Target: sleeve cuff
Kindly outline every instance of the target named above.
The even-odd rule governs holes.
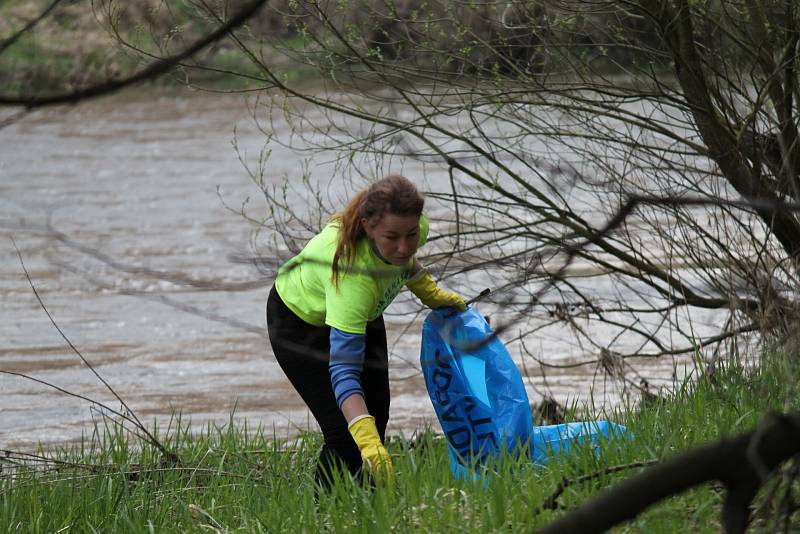
[[[362,414],[355,417],[348,422],[348,428],[349,428],[360,420],[372,417],[371,415],[367,413],[368,414]]]

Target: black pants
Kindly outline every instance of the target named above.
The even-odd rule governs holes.
[[[354,476],[360,475],[362,462],[360,453],[348,430],[346,421],[336,402],[329,375],[330,328],[313,326],[302,320],[285,305],[273,286],[269,295],[266,312],[269,337],[276,359],[293,386],[307,405],[322,431],[324,442],[320,455],[316,473],[316,481],[324,486],[329,486],[331,470],[341,463]],[[365,359],[361,382],[368,411],[374,417],[381,439],[385,440],[385,431],[388,420],[390,399],[388,373],[388,354],[386,336],[383,318],[379,318],[367,324]]]

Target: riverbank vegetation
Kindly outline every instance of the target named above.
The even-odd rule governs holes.
[[[799,371],[794,359],[774,353],[761,366],[745,367],[732,360],[708,373],[676,385],[673,395],[606,416],[626,425],[636,438],[603,443],[598,454],[580,445],[560,461],[538,469],[506,457],[484,483],[453,480],[443,438],[430,430],[388,440],[398,478],[392,487],[372,489],[347,476],[337,480],[331,491],[316,493],[313,484],[314,463],[322,436],[310,431],[288,441],[280,430],[228,425],[191,433],[189,423],[176,415],[166,431],[154,437],[177,456],[169,459],[148,441],[108,419],[79,444],[28,454],[5,451],[0,460],[0,524],[5,532],[181,532],[196,531],[227,532],[394,532],[531,532],[541,528],[625,480],[646,473],[651,464],[673,458],[695,447],[756,428],[771,413],[795,410],[800,406]],[[719,532],[726,491],[716,480],[662,500],[631,521],[618,526],[618,532]],[[800,524],[796,503],[798,467],[794,459],[766,476],[753,504],[751,532],[794,531]]]

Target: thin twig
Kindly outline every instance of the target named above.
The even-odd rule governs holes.
[[[558,499],[569,486],[581,483],[611,474],[632,469],[654,465],[662,460],[649,460],[647,461],[642,461],[621,465],[611,466],[599,471],[582,475],[572,479],[563,479],[557,486],[551,495],[545,499],[538,511],[540,512],[546,509],[554,510],[559,507]]]
[[[173,462],[179,463],[179,459],[175,453],[169,450],[143,425],[134,412],[101,375],[97,372],[93,366],[75,346],[55,321],[40,296],[25,265],[22,255],[13,237],[10,237],[27,280],[40,306],[54,327],[71,349],[91,371],[95,376],[120,403],[127,410],[125,415],[101,403],[83,396],[69,392],[59,387],[20,373],[13,373],[6,371],[0,371],[6,374],[13,374],[30,379],[54,388],[62,392],[88,401],[110,411],[135,425],[137,429],[144,433],[154,446]]]

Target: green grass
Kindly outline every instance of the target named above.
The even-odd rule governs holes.
[[[180,455],[182,466],[167,465],[151,445],[113,426],[102,427],[78,445],[38,453],[70,465],[3,459],[0,486],[0,532],[322,532],[527,532],[539,528],[608,487],[642,470],[638,467],[612,474],[602,474],[605,467],[666,458],[704,442],[751,429],[769,410],[788,410],[797,406],[797,369],[777,358],[751,373],[734,364],[719,370],[715,381],[703,379],[683,384],[672,398],[661,400],[639,410],[627,410],[613,417],[635,433],[635,441],[620,445],[606,444],[598,457],[587,448],[576,448],[571,455],[545,468],[531,467],[510,458],[501,459],[486,483],[455,481],[450,474],[445,444],[434,431],[422,431],[412,439],[392,438],[388,445],[394,459],[396,482],[391,488],[370,489],[348,477],[339,478],[331,491],[315,495],[313,482],[314,462],[322,438],[311,432],[290,441],[274,433],[241,425],[211,426],[199,434],[189,432],[189,425],[178,418],[157,438]],[[718,532],[723,492],[710,483],[662,502],[616,530],[620,532]],[[541,507],[562,480],[573,480],[588,473],[601,473],[590,481],[568,485],[555,512]],[[770,513],[756,511],[756,524],[769,525]]]

